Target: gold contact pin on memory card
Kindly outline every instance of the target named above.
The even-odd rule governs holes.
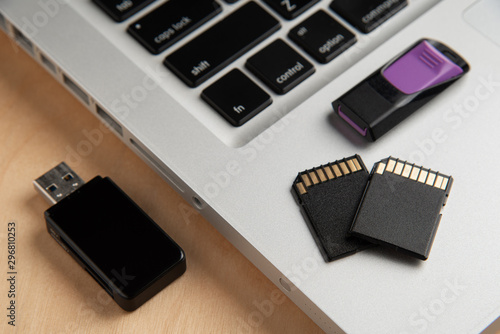
[[[389,158],[386,162],[382,161],[376,164],[375,173],[383,175],[386,172],[406,178],[426,185],[445,190],[448,184],[449,176],[442,175],[438,172],[427,169],[398,159]]]

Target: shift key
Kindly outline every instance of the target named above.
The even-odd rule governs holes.
[[[259,5],[252,1],[244,5],[200,35],[180,48],[165,59],[164,64],[190,87],[197,87],[222,69],[281,28],[279,22]]]

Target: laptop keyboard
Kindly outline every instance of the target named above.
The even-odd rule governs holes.
[[[294,89],[311,79],[327,65],[362,39],[371,36],[373,30],[414,4],[404,0],[266,0],[259,1],[227,0],[171,0],[163,2],[152,0],[91,0],[116,22],[125,22],[129,34],[152,55],[160,55],[166,68],[185,84],[186,90],[198,88],[195,92],[209,106],[218,113],[232,126],[239,127],[270,107],[282,95],[291,95]],[[267,40],[267,45],[253,54],[245,56],[250,50]],[[238,60],[245,70],[233,69],[229,65]],[[274,38],[269,38],[282,29],[288,30]],[[254,102],[252,96],[258,97]],[[147,7],[153,3],[158,5]]]

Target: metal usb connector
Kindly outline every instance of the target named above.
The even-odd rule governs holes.
[[[52,204],[55,204],[86,183],[69,167],[63,162],[33,181],[36,190],[48,201]]]

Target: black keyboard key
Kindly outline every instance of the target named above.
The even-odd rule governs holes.
[[[263,0],[271,7],[284,18],[288,20],[294,19],[312,6],[320,0]]]
[[[328,63],[351,46],[355,44],[357,40],[354,34],[347,29],[336,20],[324,11],[321,10],[314,14],[290,31],[288,36],[320,63]]]
[[[271,97],[238,69],[234,69],[203,91],[201,95],[204,100],[208,103],[228,121],[234,126],[240,126],[253,117],[272,103]]]
[[[127,31],[152,53],[157,54],[163,51],[215,16],[222,11],[221,7],[216,1],[198,0],[170,0],[147,15],[143,17],[129,26]]]
[[[117,22],[121,22],[130,17],[151,3],[156,0],[93,0],[93,2],[103,9],[111,18]]]
[[[314,66],[282,40],[278,39],[255,55],[248,59],[246,63],[247,68],[252,71],[255,75],[278,94],[285,94],[309,77],[315,72]]]
[[[279,22],[254,2],[249,2],[241,7],[200,35],[173,53],[165,59],[164,64],[189,86],[194,87],[198,86],[226,66],[281,28]]]
[[[373,30],[388,19],[398,12],[407,5],[407,0],[334,0],[329,7],[336,12],[352,25],[362,32],[367,33]]]

